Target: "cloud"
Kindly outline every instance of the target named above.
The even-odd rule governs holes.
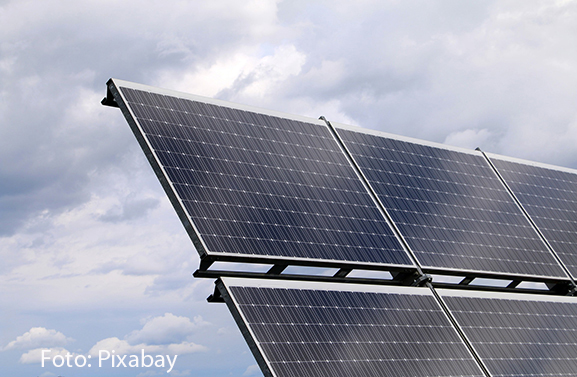
[[[93,357],[97,357],[100,351],[104,351],[113,352],[118,355],[124,355],[141,353],[143,351],[148,354],[180,355],[208,351],[207,347],[190,342],[183,341],[183,342],[176,344],[161,345],[137,344],[130,344],[125,340],[121,340],[115,337],[110,337],[97,342],[87,353]]]
[[[121,340],[116,337],[111,337],[99,341],[89,350],[88,354],[93,357],[98,356],[100,351],[114,352],[119,355],[123,355],[141,352],[143,350],[147,353],[158,353],[161,351],[161,347],[155,346],[149,346],[145,344],[141,344],[133,345],[129,344],[126,340]]]
[[[191,371],[189,370],[180,371],[172,369],[171,374],[173,376],[187,376],[191,375]]]
[[[93,356],[97,356],[100,350],[113,351],[117,354],[133,354],[143,351],[147,353],[179,355],[208,351],[207,347],[194,343],[190,341],[193,334],[201,327],[208,325],[200,316],[195,316],[192,322],[188,317],[176,316],[170,312],[163,315],[145,320],[142,329],[133,331],[122,340],[116,337],[107,338],[99,341],[90,349],[89,354]]]
[[[70,354],[73,359],[76,355],[75,353],[71,353],[67,350],[58,346],[57,348],[39,348],[33,349],[21,355],[19,362],[23,364],[27,364],[42,363],[42,353],[44,350],[45,363],[47,362],[46,358],[54,359],[54,357],[59,356],[65,357]]]
[[[300,73],[306,61],[306,55],[298,50],[294,45],[281,45],[273,50],[272,53],[263,57],[257,61],[250,67],[246,67],[244,71],[238,76],[232,85],[220,94],[221,96],[232,99],[239,98],[258,98],[262,100],[271,94],[276,90],[286,81]]]
[[[486,146],[490,144],[490,140],[492,136],[490,131],[486,129],[477,130],[467,129],[460,131],[456,131],[448,135],[443,142],[444,143],[450,145],[457,146],[465,148],[474,149],[480,146]]]
[[[107,222],[117,223],[136,219],[146,215],[149,211],[158,207],[160,201],[156,198],[135,198],[134,194],[126,198],[125,202],[121,206],[116,206],[110,209],[103,215],[99,216],[99,220]]]
[[[149,377],[156,376],[165,375],[165,373],[151,370],[141,373],[135,376],[137,377]],[[174,370],[170,372],[173,373],[174,371]]]
[[[258,365],[254,364],[249,366],[248,366],[242,376],[247,376],[260,375],[261,373],[261,371]]]
[[[126,128],[116,127],[121,113],[100,105],[108,77],[114,76],[153,84],[165,71],[189,72],[223,57],[234,46],[247,42],[276,33],[276,2],[255,0],[246,2],[227,0],[215,5],[208,2],[197,2],[188,6],[183,3],[170,7],[160,1],[151,0],[143,7],[129,3],[101,2],[48,1],[42,2],[25,0],[2,5],[0,16],[0,122],[0,160],[11,162],[0,166],[0,235],[12,235],[30,220],[43,212],[59,213],[89,201],[93,174],[120,166],[128,153],[134,153],[135,149],[126,148],[134,141]],[[154,202],[140,202],[131,207],[128,202],[121,211],[110,213],[102,219],[120,221],[142,215]],[[147,26],[145,31],[133,28],[134,24]],[[227,12],[222,12],[221,6],[226,6]],[[102,20],[106,20],[106,27],[102,27]]]
[[[33,327],[28,331],[7,344],[2,350],[21,349],[26,349],[46,347],[62,346],[74,340],[74,339],[67,337],[63,334],[53,329],[48,329],[41,327]]]
[[[38,377],[55,377],[56,375],[56,374],[49,372],[45,372],[43,373]]]
[[[170,344],[166,346],[167,354],[177,355],[190,354],[200,352],[208,351],[208,348],[202,345],[196,344],[192,342],[183,342],[176,344]]]
[[[176,316],[170,313],[165,313],[163,316],[155,317],[146,321],[142,329],[131,332],[126,338],[128,342],[132,344],[143,343],[160,345],[161,344],[179,343],[186,339],[196,331],[199,327],[209,325],[203,320],[201,316],[195,316],[192,322],[188,317]]]
[[[150,370],[142,373],[140,373],[135,377],[148,377],[166,375],[166,373],[164,372],[159,372]],[[191,371],[189,370],[180,371],[175,369],[174,369],[170,372],[170,376],[187,376],[191,375]]]
[[[232,54],[228,54],[219,59],[191,72],[182,73],[177,71],[164,72],[159,81],[177,90],[186,92],[191,88],[195,88],[195,94],[222,98],[243,103],[254,103],[258,102],[261,107],[266,106],[268,98],[276,98],[278,92],[282,92],[287,82],[299,75],[307,59],[306,54],[298,50],[293,44],[284,44],[269,50],[261,51],[257,48],[242,49]]]

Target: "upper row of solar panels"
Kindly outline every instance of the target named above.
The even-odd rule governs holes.
[[[254,109],[223,102],[117,80],[109,80],[108,90],[122,110],[202,257],[252,262],[283,261],[287,263],[393,269],[418,268],[435,273],[470,273],[568,280],[567,272],[577,278],[577,172],[493,155],[486,156],[479,152],[438,145],[338,124],[330,127],[323,121]]]

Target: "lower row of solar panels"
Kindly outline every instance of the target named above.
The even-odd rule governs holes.
[[[266,376],[404,376],[408,377],[489,376],[577,376],[577,298],[571,297],[436,289],[393,286],[370,286],[366,285],[227,278],[222,278],[217,285]]]

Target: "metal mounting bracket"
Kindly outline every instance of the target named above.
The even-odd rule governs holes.
[[[113,96],[109,88],[107,86],[107,92],[106,97],[103,98],[101,102],[102,105],[106,106],[119,108],[119,106],[117,102],[115,101]]]

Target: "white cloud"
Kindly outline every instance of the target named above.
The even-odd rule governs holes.
[[[148,377],[166,375],[166,373],[164,372],[159,372],[150,370],[142,373],[140,373],[135,377]],[[175,369],[174,369],[170,372],[170,376],[176,376],[174,377],[183,376],[187,376],[191,375],[191,371],[189,370],[180,371]]]
[[[45,372],[43,373],[38,377],[55,377],[56,375],[56,374],[49,372]]]
[[[243,376],[248,376],[259,375],[261,372],[259,367],[257,364],[253,364],[248,367],[247,368],[243,374]]]
[[[45,364],[51,361],[46,359],[47,358],[54,359],[54,357],[59,356],[65,357],[70,355],[72,361],[77,354],[71,353],[67,350],[58,346],[57,348],[39,348],[33,349],[21,355],[19,362],[23,364],[29,364],[42,363],[42,354],[44,350]]]
[[[145,323],[142,329],[133,331],[125,338],[132,344],[140,343],[155,344],[163,344],[178,343],[187,339],[201,326],[209,324],[203,320],[201,316],[194,317],[194,322],[187,317],[177,316],[166,312],[163,316],[150,319]]]
[[[131,345],[125,340],[121,340],[116,337],[111,337],[99,341],[89,350],[88,354],[94,357],[98,356],[101,351],[107,351],[111,353],[113,352],[118,355],[122,355],[140,353],[143,349],[145,353],[159,353],[163,349],[158,346],[151,346],[144,344]]]
[[[90,349],[89,354],[93,356],[97,356],[100,350],[113,351],[117,354],[132,354],[141,352],[142,350],[146,353],[180,355],[193,353],[207,351],[207,347],[195,343],[190,340],[195,331],[204,326],[209,325],[200,316],[196,316],[192,322],[188,317],[176,316],[171,313],[165,313],[164,315],[148,319],[144,321],[142,329],[134,331],[127,335],[124,340],[114,337],[107,338],[99,341]]]
[[[48,329],[41,327],[33,327],[28,331],[7,344],[2,350],[21,349],[27,349],[43,347],[47,347],[62,346],[74,340],[74,339],[67,337],[63,334],[53,329]]]
[[[148,370],[148,371],[141,373],[137,374],[136,377],[149,377],[156,376],[165,375],[165,373],[151,370]],[[171,372],[172,373],[174,372],[174,368]]]
[[[140,354],[143,350],[145,354],[181,355],[207,351],[208,350],[206,346],[184,341],[178,344],[158,345],[152,344],[152,345],[143,343],[139,344],[131,344],[125,340],[121,340],[116,337],[111,337],[98,341],[87,353],[93,357],[97,357],[101,351],[107,351],[119,355]]]
[[[137,374],[136,377],[148,377],[164,375],[166,373],[160,372],[158,372],[150,370],[145,372]]]
[[[256,59],[251,55],[250,47],[248,53],[245,49],[241,52],[220,57],[215,62],[204,62],[196,66],[192,72],[174,72],[172,69],[162,73],[158,81],[164,83],[165,86],[179,91],[188,92],[193,88],[195,94],[211,97],[215,96],[221,91],[230,87],[246,70],[255,65]]]
[[[232,89],[239,98],[248,97],[252,99],[257,98],[261,100],[272,94],[275,89],[278,89],[278,85],[300,73],[306,61],[306,55],[298,51],[294,45],[282,45],[274,49],[272,53],[261,58],[251,67],[246,68],[233,84]]]
[[[189,370],[185,370],[181,371],[175,370],[174,369],[169,373],[173,376],[187,376],[191,375],[191,371]]]
[[[196,344],[192,342],[186,342],[186,341],[176,344],[170,344],[162,348],[166,349],[165,353],[173,355],[181,355],[194,353],[208,351],[208,348],[202,345]]]
[[[250,46],[241,46],[237,52],[224,55],[214,62],[198,67],[190,72],[183,72],[168,71],[164,72],[159,80],[166,87],[185,92],[190,92],[193,87],[196,94],[212,97],[218,96],[247,103],[259,103],[264,106],[269,95],[275,97],[275,91],[280,90],[287,80],[298,75],[306,61],[306,55],[293,45],[285,44],[274,48],[270,51],[260,51],[258,45]]]
[[[480,146],[486,146],[492,136],[489,130],[485,129],[477,130],[468,129],[461,131],[456,131],[448,135],[444,141],[445,144],[466,148],[473,149]]]

